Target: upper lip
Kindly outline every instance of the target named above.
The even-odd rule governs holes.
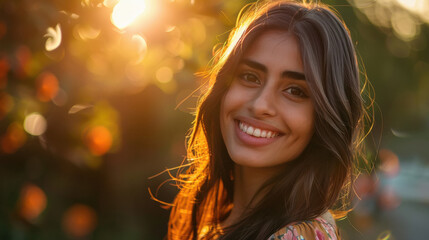
[[[253,127],[260,128],[258,129],[264,130],[268,130],[274,132],[278,132],[276,133],[282,134],[281,130],[271,125],[259,120],[251,118],[245,117],[236,117],[238,118],[234,118],[237,120]]]

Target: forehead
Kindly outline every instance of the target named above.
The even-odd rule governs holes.
[[[248,59],[259,62],[265,65],[266,63],[268,67],[273,64],[280,65],[288,70],[303,71],[302,63],[301,54],[298,41],[295,35],[291,33],[285,31],[275,30],[267,30],[262,33],[258,36],[254,40],[245,51],[243,57],[244,59]]]

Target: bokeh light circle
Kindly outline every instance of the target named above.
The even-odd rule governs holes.
[[[26,132],[32,135],[37,136],[42,135],[46,130],[47,126],[47,122],[45,118],[39,113],[35,112],[28,115],[26,117],[24,121],[24,128]]]

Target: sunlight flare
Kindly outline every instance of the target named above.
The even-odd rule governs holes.
[[[112,13],[111,18],[112,23],[119,29],[123,29],[127,27],[131,24],[144,12],[146,8],[146,4],[145,1],[141,0],[121,0],[115,6]]]

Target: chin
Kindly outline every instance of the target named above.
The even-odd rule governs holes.
[[[232,161],[236,164],[240,166],[252,168],[262,168],[260,169],[267,168],[271,168],[280,166],[285,164],[285,162],[283,161],[273,161],[273,158],[268,158],[264,156],[255,156],[255,154],[248,154],[244,155],[240,154],[234,154],[232,155],[230,154]]]

